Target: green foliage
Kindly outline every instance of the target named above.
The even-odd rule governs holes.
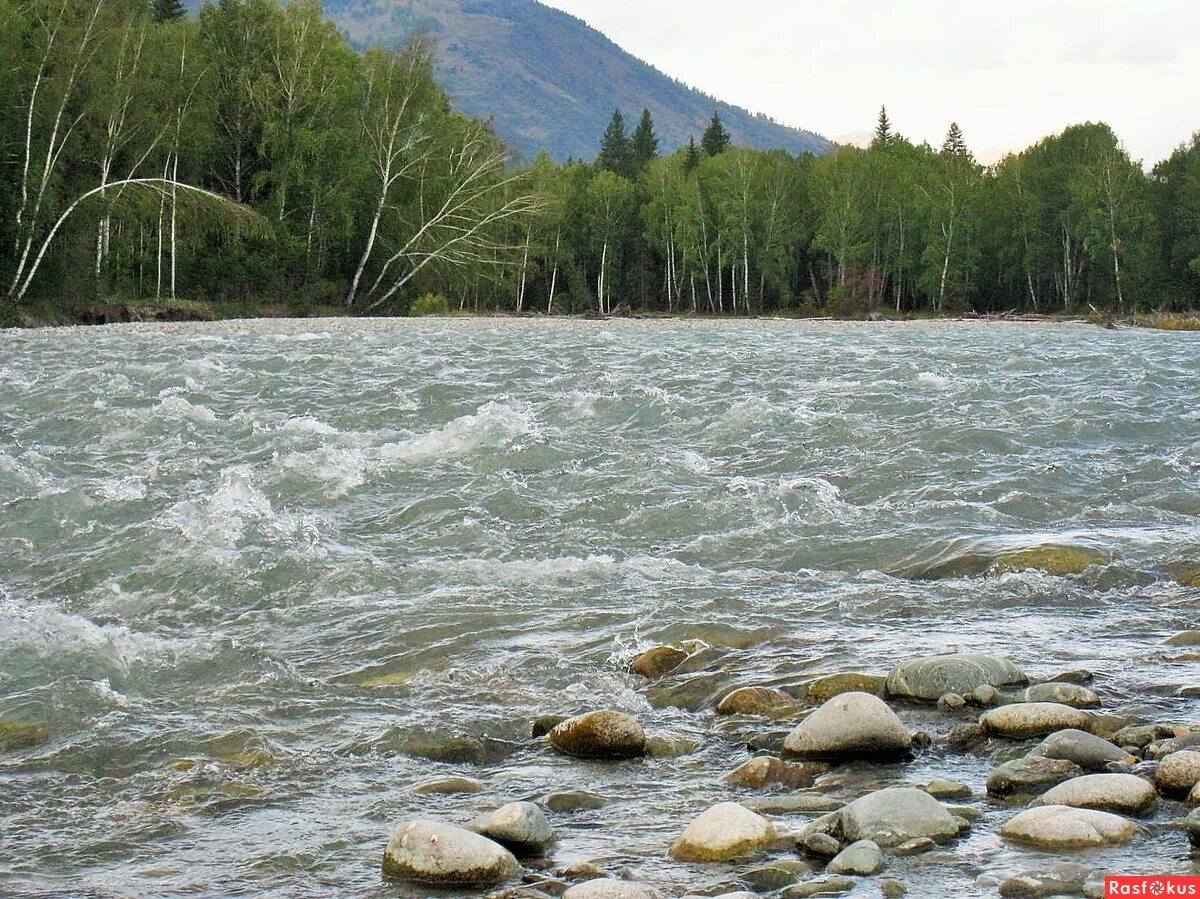
[[[635,171],[642,172],[649,163],[659,155],[659,141],[655,131],[653,119],[649,109],[644,109],[640,120],[634,131],[631,141],[631,150],[632,160]]]
[[[432,293],[426,293],[413,300],[408,313],[409,317],[434,316],[443,316],[448,315],[450,311],[449,302],[444,295]]]
[[[596,163],[600,169],[621,175],[631,175],[634,167],[633,147],[627,131],[625,120],[622,111],[618,109],[614,111],[601,141],[600,150]]]
[[[731,137],[721,120],[719,114],[714,112],[709,125],[702,137],[701,146],[707,156],[712,157],[720,155],[731,144]]]
[[[158,23],[164,23],[176,21],[184,18],[186,14],[186,9],[181,0],[151,0],[150,8],[153,20]]]

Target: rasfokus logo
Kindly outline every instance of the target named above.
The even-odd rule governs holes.
[[[1154,899],[1158,897],[1200,897],[1200,877],[1192,876],[1108,876],[1105,880],[1105,897],[1150,897]]]

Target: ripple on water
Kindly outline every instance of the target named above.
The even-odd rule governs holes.
[[[1199,557],[1200,344],[1190,338],[1072,327],[444,320],[210,323],[0,334],[0,715],[48,722],[49,743],[0,758],[0,826],[13,867],[0,872],[0,891],[42,895],[234,893],[424,896],[425,890],[379,884],[378,856],[392,825],[418,813],[464,822],[504,800],[581,787],[607,796],[606,808],[557,819],[556,863],[591,859],[682,890],[713,881],[714,871],[672,864],[664,853],[686,820],[729,794],[722,775],[744,759],[760,723],[715,720],[709,700],[746,683],[791,687],[839,670],[883,674],[905,655],[954,651],[1007,652],[1036,678],[1088,667],[1106,711],[1180,722],[1200,720],[1200,701],[1176,695],[1195,680],[1195,664],[1163,638],[1193,625],[1198,592],[1173,578]],[[695,742],[688,756],[623,765],[581,765],[524,739],[533,718],[602,706],[635,712],[653,734]],[[916,895],[995,896],[996,880],[1036,861],[995,836],[1009,810],[981,803],[985,819],[945,857],[896,860],[890,870]],[[934,750],[908,763],[835,771],[828,788],[843,799],[877,786],[950,776],[981,791],[993,758]],[[1191,873],[1182,836],[1168,826],[1183,808],[1165,803],[1142,843],[1094,858],[1095,864]],[[703,666],[652,688],[625,669],[639,649],[684,640],[704,641]],[[1096,549],[1103,560],[1076,574],[990,569],[1000,555],[1049,543]],[[476,761],[439,761],[408,755],[415,735],[491,741]],[[485,791],[470,796],[414,797],[413,782],[451,773],[480,779]],[[954,722],[928,709],[900,707],[905,723],[941,734]]]

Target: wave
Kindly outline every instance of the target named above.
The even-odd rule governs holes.
[[[378,459],[385,464],[399,464],[470,455],[484,449],[505,449],[522,437],[538,434],[537,419],[528,408],[495,401],[490,401],[473,413],[455,419],[438,429],[398,442],[381,446],[377,452]]]

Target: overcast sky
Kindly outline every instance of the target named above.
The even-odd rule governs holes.
[[[894,128],[911,139],[940,144],[951,120],[959,121],[973,150],[988,163],[1008,149],[1018,149],[1075,121],[1102,120],[1111,123],[1134,157],[1153,165],[1200,128],[1200,2],[1196,0],[1006,0],[1000,4],[966,0],[575,0],[543,0],[587,21],[630,51],[669,74],[728,101],[836,139],[872,130],[880,103],[886,103]]]

